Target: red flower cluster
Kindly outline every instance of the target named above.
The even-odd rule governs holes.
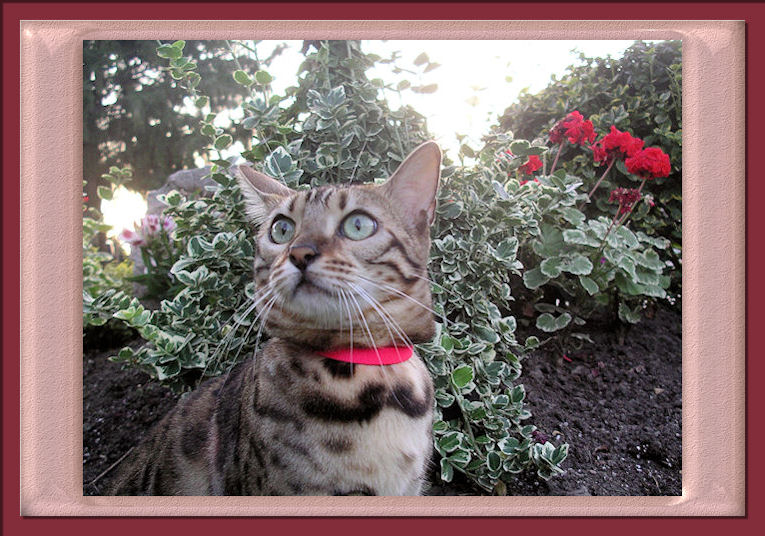
[[[625,160],[625,164],[629,172],[638,176],[644,179],[651,179],[663,177],[667,177],[670,173],[671,169],[669,156],[659,148],[652,147],[641,150],[631,157]]]
[[[550,131],[549,138],[552,143],[562,143],[565,137],[570,143],[582,145],[586,142],[591,144],[595,137],[594,126],[590,120],[585,120],[581,113],[577,111],[573,111],[555,125]]]
[[[531,155],[525,163],[518,168],[520,172],[525,175],[531,175],[535,171],[542,167],[542,162],[537,155]]]
[[[605,162],[610,164],[615,159],[623,159],[632,157],[642,149],[644,144],[643,140],[632,136],[629,132],[620,132],[615,126],[611,126],[611,131],[592,146],[595,163]]]
[[[610,193],[609,202],[619,204],[619,214],[625,214],[631,211],[634,204],[638,202],[641,198],[641,192],[637,189],[616,188]]]

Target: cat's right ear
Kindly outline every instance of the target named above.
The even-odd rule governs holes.
[[[393,174],[388,181],[381,186],[386,196],[413,222],[427,226],[431,225],[435,217],[436,197],[440,176],[441,159],[442,155],[439,147],[434,141],[428,141],[415,148]]]
[[[245,208],[247,216],[256,224],[262,223],[268,215],[284,198],[293,195],[294,191],[275,179],[255,170],[251,166],[241,165],[233,168],[234,172],[245,200]]]

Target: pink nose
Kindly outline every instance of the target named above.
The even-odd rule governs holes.
[[[309,264],[317,257],[319,256],[319,253],[313,245],[299,244],[290,248],[290,253],[289,257],[291,262],[302,271],[306,269]]]

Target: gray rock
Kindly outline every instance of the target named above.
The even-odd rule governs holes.
[[[216,184],[208,175],[210,174],[210,165],[206,167],[186,170],[180,170],[170,175],[164,185],[156,190],[149,191],[147,194],[147,214],[161,214],[165,207],[157,198],[158,195],[167,193],[172,190],[176,190],[185,196],[198,192],[202,195],[209,195],[205,187]]]

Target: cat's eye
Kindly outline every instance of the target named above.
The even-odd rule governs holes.
[[[273,242],[279,244],[285,243],[291,240],[294,235],[295,229],[295,224],[291,219],[281,216],[276,218],[272,224],[270,232],[270,237]]]
[[[361,240],[369,237],[377,230],[377,223],[373,218],[363,213],[357,212],[351,214],[342,221],[341,228],[342,234],[346,237],[353,240]]]

